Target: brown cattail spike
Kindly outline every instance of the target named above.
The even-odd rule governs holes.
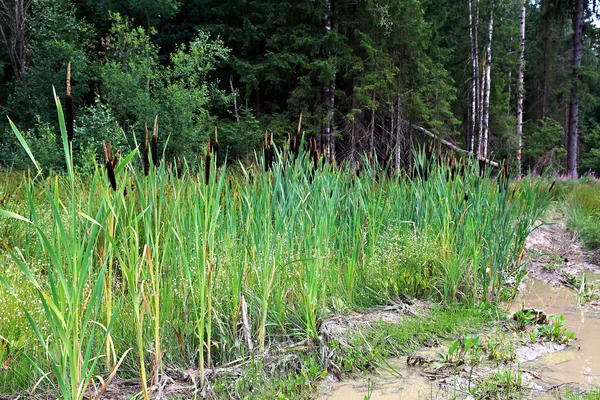
[[[158,122],[158,115],[156,115],[154,123],[151,147],[152,157],[153,166],[158,167],[159,163],[158,144],[157,144]]]
[[[152,145],[151,149],[152,153],[152,163],[157,168],[160,161],[158,154],[158,114],[154,119],[154,126],[152,129]]]
[[[109,182],[113,190],[116,191],[117,189],[116,179],[114,171],[114,168],[116,164],[116,155],[112,161],[111,158],[111,144],[109,141],[108,146],[103,142],[104,153],[106,158],[106,162],[105,165]]]
[[[71,94],[71,64],[69,61],[67,70],[66,91],[66,123],[67,137],[69,142],[73,142],[74,120],[74,111],[73,100]]]
[[[210,175],[211,155],[211,140],[209,137],[207,144],[206,154],[205,159],[205,184],[208,185],[210,181]]]
[[[299,152],[300,145],[301,139],[302,115],[303,116],[301,111],[299,118],[297,131],[293,142],[293,149],[294,157],[297,157]]]
[[[149,148],[148,150],[149,144],[148,132],[147,121],[145,124],[145,138],[143,152],[143,163],[144,175],[148,177],[150,164],[149,163],[149,153],[148,155]]]

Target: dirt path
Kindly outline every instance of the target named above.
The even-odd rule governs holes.
[[[550,213],[543,225],[534,231],[527,239],[525,248],[528,259],[526,267],[530,277],[552,285],[562,284],[568,286],[573,286],[573,277],[580,277],[585,272],[600,275],[600,263],[595,254],[585,250],[575,241],[572,233],[567,230],[564,217],[557,213]]]

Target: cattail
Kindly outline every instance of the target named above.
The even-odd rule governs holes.
[[[210,181],[210,174],[211,154],[211,140],[209,137],[206,150],[205,161],[205,184],[208,185]]]
[[[182,163],[180,157],[177,157],[177,171],[176,176],[179,178],[181,178],[182,174]]]
[[[302,113],[301,111],[299,118],[297,131],[295,137],[293,141],[293,150],[294,158],[297,158],[299,153],[300,146],[301,140],[301,135],[302,117]]]
[[[114,172],[113,166],[111,160],[107,160],[106,163],[106,167],[108,179],[111,186],[114,191],[118,190],[117,189],[116,182],[116,178]]]
[[[69,61],[67,70],[66,93],[66,125],[68,141],[71,142],[73,141],[73,136],[74,124],[73,120],[74,116],[73,103],[73,99],[71,95],[71,64]]]
[[[157,144],[158,122],[158,115],[156,115],[154,123],[153,130],[151,146],[151,150],[153,165],[158,168],[159,163],[158,144]]]
[[[216,126],[215,127],[215,141],[213,145],[213,152],[214,156],[215,164],[218,165],[219,149],[218,134],[218,130]]]
[[[273,160],[273,156],[272,135],[271,138],[271,143],[269,143],[269,138],[268,131],[266,131],[265,134],[264,155],[264,160],[265,164],[264,166],[265,172],[268,172],[272,165]]]
[[[314,138],[311,138],[309,142],[310,153],[313,163],[314,169],[317,169],[318,165],[318,155],[316,147],[316,142]]]
[[[149,153],[148,155],[149,148],[148,150],[149,144],[148,131],[147,122],[145,125],[145,139],[143,153],[143,163],[144,175],[148,177],[149,171]]]
[[[550,187],[549,188],[548,192],[551,192],[556,182],[557,181],[553,181]]]
[[[105,165],[109,182],[113,190],[116,191],[117,189],[116,179],[114,171],[114,167],[116,164],[116,155],[112,161],[111,158],[111,144],[109,141],[108,148],[104,142],[103,144],[106,161]]]

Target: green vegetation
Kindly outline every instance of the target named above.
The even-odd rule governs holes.
[[[1,391],[23,391],[40,378],[64,398],[82,398],[91,377],[119,369],[120,375],[140,378],[143,388],[156,383],[165,365],[197,366],[201,371],[276,348],[286,340],[319,344],[319,323],[330,314],[381,305],[397,297],[432,299],[448,305],[460,303],[471,307],[511,296],[523,275],[521,260],[525,238],[551,199],[549,184],[541,180],[523,180],[504,189],[469,163],[461,162],[467,173],[454,175],[445,163],[426,167],[421,155],[419,171],[426,171],[426,177],[387,176],[376,167],[359,174],[325,164],[313,165],[301,151],[298,159],[277,153],[273,166],[260,156],[257,166],[231,174],[225,165],[217,170],[214,154],[206,156],[202,174],[149,164],[149,175],[142,173],[143,153],[136,150],[111,160],[103,167],[96,164],[92,176],[76,175],[60,103],[57,99],[67,176],[6,175],[15,191],[4,193],[1,232],[5,245],[2,260],[2,310],[15,310],[2,316],[3,354],[16,356],[0,377]],[[435,319],[425,332],[448,330],[449,322]],[[403,347],[407,337],[397,331],[398,337],[385,336]],[[24,138],[15,127],[15,133],[37,165]],[[428,254],[418,256],[417,241]],[[321,373],[309,365],[307,374]],[[380,249],[390,249],[384,259]],[[35,367],[26,371],[27,360]]]
[[[447,364],[477,363],[485,356],[500,363],[514,359],[513,347],[502,338],[477,342],[464,334],[498,317],[497,303],[513,297],[524,276],[524,242],[557,192],[570,227],[590,249],[600,249],[600,188],[593,172],[600,172],[600,76],[598,0],[364,0],[243,0],[92,1],[88,0],[9,0],[0,5],[0,393],[44,392],[66,399],[82,399],[92,387],[103,388],[116,374],[139,381],[144,400],[170,369],[198,369],[198,391],[224,397],[253,397],[260,386],[264,397],[309,398],[326,372],[344,373],[372,368],[376,363],[442,337],[455,341],[443,358]],[[323,339],[322,324],[327,318],[394,304],[406,304],[415,298],[435,304],[428,314],[396,326],[383,322],[350,338],[350,346]],[[523,313],[514,322],[532,340],[569,341],[561,319],[537,323],[534,315]],[[519,389],[520,375],[500,372],[476,393],[483,398]],[[543,271],[558,270],[584,303],[598,298],[593,284],[564,272],[552,257]],[[565,172],[570,177],[587,173],[583,180],[553,184],[537,176]],[[510,179],[528,170],[533,177]],[[226,376],[214,378],[220,366]]]
[[[392,161],[394,170],[410,166],[412,145],[429,141],[421,127],[469,152],[511,164],[513,171],[522,163],[522,171],[565,171],[567,154],[572,152],[564,141],[565,132],[577,136],[578,173],[600,172],[600,60],[597,50],[599,0],[466,0],[313,0],[309,1],[269,0],[165,0],[161,1],[5,0],[0,11],[0,166],[24,170],[32,165],[12,135],[5,116],[12,118],[22,129],[41,166],[64,172],[64,160],[57,155],[61,140],[55,134],[54,106],[49,96],[53,84],[61,96],[65,96],[67,69],[71,63],[71,95],[74,119],[76,166],[93,170],[92,155],[100,156],[102,140],[109,142],[126,154],[142,141],[145,125],[158,117],[163,135],[159,139],[168,161],[194,158],[217,127],[229,161],[250,160],[267,129],[278,145],[282,148],[289,133],[294,131],[301,113],[307,138],[314,139],[321,152],[358,164],[365,153]],[[569,109],[578,98],[577,132],[571,132]],[[525,11],[524,46],[521,50],[521,10]],[[578,4],[582,7],[581,24],[574,23]],[[523,159],[517,161],[521,142]],[[525,66],[522,81],[519,67]],[[578,46],[573,37],[582,37]]]
[[[573,183],[565,182],[560,185],[564,195],[564,205],[562,209],[568,219],[568,225],[569,229],[573,230],[587,248],[593,250],[600,251],[600,182],[592,177],[581,179],[579,183]]]

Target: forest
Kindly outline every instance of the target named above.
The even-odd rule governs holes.
[[[593,0],[228,0],[0,0],[0,379],[0,400],[37,399],[85,400],[178,399],[543,399],[600,400],[600,185],[600,22],[600,2]]]
[[[280,146],[295,130],[302,113],[302,129],[321,155],[358,166],[363,156],[389,160],[397,171],[410,165],[414,144],[445,140],[481,159],[507,160],[514,172],[550,171],[564,175],[584,174],[600,170],[599,85],[596,3],[591,1],[441,0],[350,1],[338,0],[296,2],[268,1],[155,0],[151,1],[3,0],[1,7],[0,112],[21,127],[44,166],[57,170],[66,168],[55,155],[60,147],[52,98],[52,86],[64,101],[69,62],[77,164],[85,169],[93,158],[102,156],[101,142],[108,141],[125,152],[143,141],[144,127],[157,117],[160,127],[159,140],[168,161],[185,158],[193,164],[216,128],[229,161],[250,159],[267,131]],[[1,123],[0,162],[6,168],[24,169],[29,163],[4,118]]]

